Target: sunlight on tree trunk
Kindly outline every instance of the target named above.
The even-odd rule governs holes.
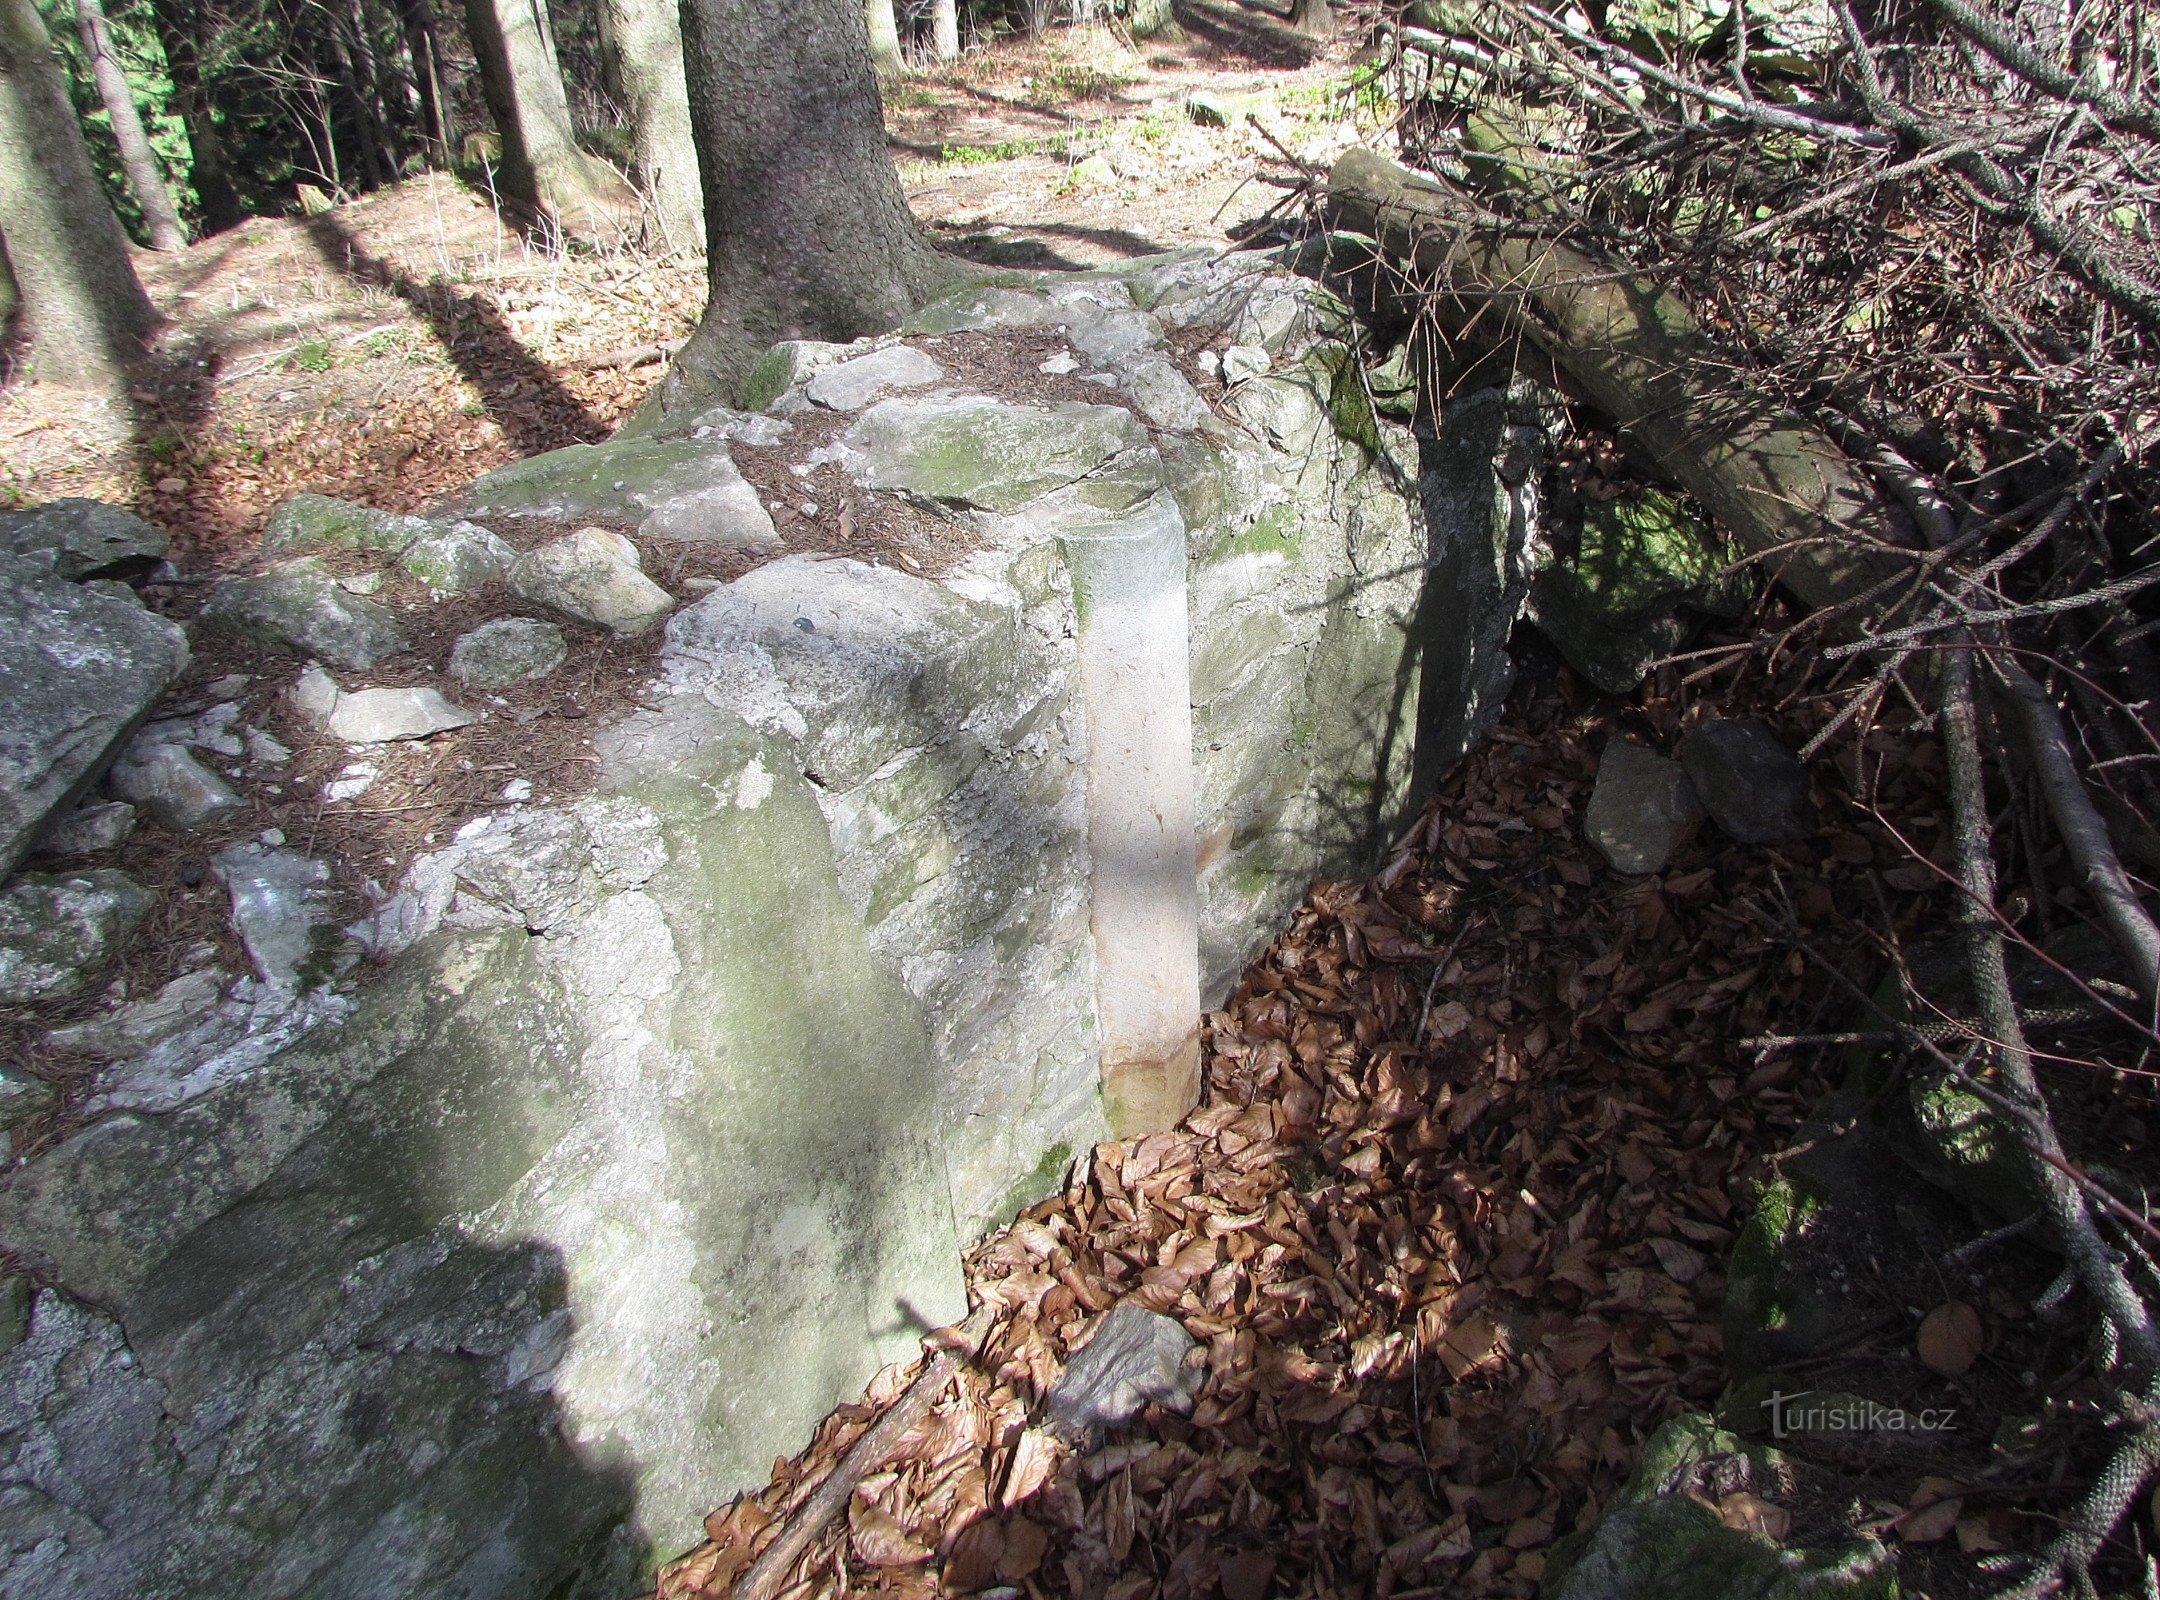
[[[603,0],[598,13],[607,19],[624,107],[630,122],[637,180],[653,210],[661,238],[669,249],[696,243],[703,233],[703,209],[684,73],[679,16],[674,0]]]
[[[932,13],[932,45],[935,59],[942,63],[959,59],[961,49],[958,0],[933,0]]]
[[[1335,24],[1329,0],[1296,0],[1291,17],[1291,24],[1298,33],[1311,37],[1323,38],[1333,34]]]
[[[441,73],[441,54],[433,10],[428,0],[400,0],[398,11],[414,73],[415,87],[420,103],[422,136],[432,148],[436,160],[447,164],[449,157],[449,135],[444,110],[444,89]]]
[[[1140,40],[1175,40],[1183,31],[1176,21],[1171,0],[1131,0],[1127,13],[1127,26],[1133,37]]]
[[[124,393],[130,369],[138,363],[159,320],[132,268],[127,242],[94,171],[43,21],[31,0],[0,0],[0,237],[4,237],[29,330],[34,376],[41,381]]]
[[[890,84],[904,75],[905,63],[901,51],[893,0],[866,0],[865,17],[871,57],[877,80],[882,84]]]
[[[182,0],[154,0],[150,9],[174,87],[173,102],[187,132],[190,152],[190,176],[200,209],[201,233],[212,234],[231,228],[241,220],[242,210],[230,176],[224,143],[217,129],[201,73],[200,14]]]
[[[888,154],[861,0],[801,0],[786,9],[760,0],[682,0],[688,92],[705,196],[710,301],[703,320],[643,414],[644,422],[734,397],[753,360],[774,342],[789,338],[845,340],[890,329],[955,274],[918,231]]]
[[[487,100],[503,142],[501,184],[506,197],[565,227],[605,233],[637,209],[636,195],[612,167],[577,146],[553,36],[540,0],[466,0],[467,20]]]
[[[95,84],[108,115],[124,175],[142,213],[150,247],[162,251],[182,251],[188,242],[162,171],[147,137],[127,79],[113,50],[109,26],[98,0],[75,0],[76,23]]]

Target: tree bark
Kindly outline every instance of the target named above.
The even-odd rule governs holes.
[[[606,233],[636,207],[636,197],[615,169],[577,146],[559,63],[541,0],[466,0],[467,21],[487,100],[504,145],[499,182],[508,198],[559,226]]]
[[[113,51],[109,26],[98,0],[75,0],[76,24],[95,84],[108,115],[125,177],[141,211],[150,247],[162,251],[182,251],[188,241],[157,158],[151,147],[125,75]]]
[[[1867,478],[1830,440],[1803,419],[1721,381],[1732,365],[1673,296],[1607,261],[1493,217],[1453,187],[1354,148],[1338,160],[1329,179],[1329,201],[1338,224],[1373,236],[1387,254],[1413,262],[1433,280],[1471,299],[1495,299],[1518,315],[1523,332],[1670,475],[1699,498],[1719,523],[1812,609],[1840,605],[1911,569],[1887,547],[1910,544],[1902,523]]]
[[[431,0],[399,0],[398,12],[412,64],[416,91],[419,98],[423,139],[428,143],[437,161],[447,165],[450,159],[448,127],[444,110],[445,98],[441,71],[440,48]]]
[[[619,88],[632,133],[636,181],[645,194],[665,245],[672,248],[693,244],[702,237],[704,224],[696,145],[691,123],[678,9],[673,0],[602,0],[600,11],[615,46]]]
[[[1172,0],[1130,0],[1127,15],[1128,28],[1134,38],[1142,40],[1174,39],[1183,32],[1175,19]]]
[[[961,47],[958,0],[933,0],[931,19],[932,48],[935,59],[940,62],[949,62],[960,58]]]
[[[1329,0],[1295,0],[1290,20],[1294,29],[1299,33],[1310,37],[1325,38],[1334,33],[1334,20]]]
[[[93,168],[45,27],[31,0],[0,0],[0,229],[22,300],[31,344],[33,376],[41,381],[122,393],[159,321],[136,275],[126,240]]]
[[[179,0],[151,0],[153,18],[174,86],[174,101],[187,132],[190,146],[190,174],[200,212],[200,231],[207,236],[237,226],[244,214],[229,174],[223,142],[215,124],[211,101],[201,77],[201,49],[197,31],[201,13]]]
[[[889,330],[956,274],[925,241],[910,214],[887,150],[861,0],[800,0],[785,9],[761,0],[683,0],[682,15],[692,122],[696,135],[707,221],[709,302],[705,317],[641,419],[647,425],[669,414],[733,397],[755,358],[779,339],[844,340]]]
[[[901,50],[893,0],[866,0],[864,13],[871,57],[877,80],[881,85],[895,82],[905,74],[905,63]]]

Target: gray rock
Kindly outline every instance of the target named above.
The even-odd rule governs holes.
[[[448,702],[438,691],[427,687],[380,688],[340,694],[325,724],[330,735],[348,744],[366,744],[419,739],[477,722],[478,717]]]
[[[474,689],[493,690],[548,675],[559,669],[567,658],[567,646],[560,627],[538,619],[509,617],[492,620],[461,636],[453,646],[448,669],[460,682]]]
[[[1168,360],[1153,360],[1140,364],[1129,373],[1127,384],[1142,412],[1158,427],[1181,431],[1196,430],[1214,414],[1187,379]]]
[[[188,1029],[220,1004],[228,975],[213,967],[187,972],[165,984],[155,996],[123,1004],[105,1016],[54,1030],[46,1036],[51,1045],[115,1060],[136,1055]]]
[[[930,303],[901,325],[903,335],[944,335],[958,332],[1032,328],[1052,324],[1059,320],[1059,308],[1048,296],[1034,291],[995,286],[963,288]]]
[[[133,833],[136,817],[134,808],[123,801],[86,801],[49,828],[39,841],[38,849],[51,854],[64,857],[84,856],[115,847]]]
[[[141,607],[52,578],[31,561],[0,555],[0,733],[0,877],[15,868],[48,823],[78,799],[189,659],[185,635],[176,625]]]
[[[1148,1310],[1129,1297],[1112,1307],[1045,1397],[1045,1412],[1052,1428],[1070,1440],[1092,1442],[1106,1429],[1122,1425],[1149,1403],[1181,1413],[1190,1412],[1204,1374],[1184,1364],[1196,1343],[1177,1320]]]
[[[679,541],[717,543],[752,551],[777,547],[777,537],[761,500],[742,477],[724,439],[630,437],[592,446],[574,446],[522,461],[483,476],[473,487],[469,500],[474,510],[565,519],[593,517],[635,519],[640,534]]]
[[[5,1066],[0,1066],[0,1134],[9,1131],[24,1121],[52,1110],[59,1103],[59,1092],[53,1084]],[[20,1339],[8,1340],[0,1330],[0,1350],[9,1347]],[[10,1283],[20,1283],[21,1279],[11,1279]]]
[[[1010,511],[1091,475],[1121,453],[1147,446],[1145,425],[1124,408],[1067,402],[1045,407],[1009,405],[985,396],[946,400],[891,400],[867,410],[843,438],[850,466],[860,484],[992,511]]]
[[[24,557],[45,566],[54,577],[76,581],[134,567],[146,568],[164,556],[170,543],[163,532],[122,508],[92,499],[71,497],[16,512],[0,512],[0,553]]]
[[[313,950],[315,926],[322,920],[324,890],[331,876],[327,864],[295,852],[252,843],[219,851],[211,860],[212,869],[228,890],[233,921],[261,981],[274,991],[290,994],[302,987]]]
[[[918,349],[901,343],[821,369],[810,378],[805,392],[813,404],[834,410],[854,411],[897,391],[927,387],[943,379],[944,372],[934,359]]]
[[[260,577],[228,577],[212,585],[201,614],[203,621],[239,635],[264,648],[316,658],[344,668],[365,669],[406,647],[406,639],[392,611],[343,590],[315,558],[303,558],[278,565]]]
[[[1272,359],[1264,347],[1256,345],[1234,345],[1223,352],[1221,359],[1221,371],[1225,383],[1238,383],[1250,378],[1267,375],[1272,369]]]
[[[674,608],[672,596],[642,573],[636,546],[619,534],[596,527],[584,529],[519,556],[508,574],[509,587],[522,598],[582,622],[607,628],[623,638],[643,633]]]
[[[1584,834],[1616,871],[1631,874],[1657,873],[1703,816],[1701,804],[1681,765],[1617,735],[1609,741],[1601,757],[1594,790],[1584,817]]]
[[[303,714],[319,722],[326,721],[335,709],[342,691],[332,676],[320,667],[311,665],[303,671],[287,693],[294,707]]]
[[[491,530],[471,522],[463,521],[447,526],[432,524],[398,553],[398,564],[439,596],[462,595],[500,577],[516,558],[516,551]]]
[[[1125,366],[1146,351],[1159,349],[1164,343],[1163,329],[1153,316],[1141,311],[1100,306],[1084,300],[1067,307],[1062,318],[1069,341],[1079,355],[1099,368]]]
[[[108,781],[113,793],[170,829],[193,832],[221,813],[240,808],[245,803],[228,782],[199,763],[183,744],[163,741],[138,741],[114,763]]]
[[[83,874],[63,875],[28,874],[17,879],[0,899],[0,1004],[17,1004],[77,992],[105,964],[151,906],[152,895],[123,873],[108,869]]]
[[[801,409],[804,401],[790,392],[815,372],[848,357],[848,346],[807,340],[787,340],[774,345],[759,358],[743,381],[741,392],[742,405],[751,412],[778,409]]]
[[[1758,719],[1712,719],[1699,725],[1682,743],[1678,757],[1707,813],[1729,837],[1739,843],[1766,844],[1796,839],[1806,831],[1808,820],[1808,775],[1800,759],[1783,745],[1769,725]]]

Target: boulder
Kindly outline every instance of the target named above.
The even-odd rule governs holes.
[[[985,396],[948,400],[890,400],[871,408],[850,428],[843,441],[850,470],[863,487],[897,491],[960,506],[1008,512],[1091,475],[1121,453],[1148,445],[1146,426],[1124,408],[1068,402],[1043,407],[1010,405]]]
[[[1170,361],[1159,359],[1142,363],[1132,369],[1127,380],[1127,386],[1141,410],[1155,426],[1177,431],[1190,431],[1198,428],[1212,416],[1210,408],[1190,383]]]
[[[559,669],[567,658],[567,645],[560,627],[542,620],[508,616],[488,622],[459,637],[452,649],[448,670],[460,682],[474,689],[493,690],[548,675]]]
[[[438,596],[462,595],[500,577],[516,559],[516,551],[490,530],[467,520],[448,525],[432,524],[397,555],[399,565]]]
[[[58,1105],[60,1096],[55,1085],[11,1068],[0,1067],[0,1133],[7,1133],[24,1121],[50,1111]],[[10,1282],[22,1283],[18,1277]]]
[[[177,742],[138,739],[113,765],[108,785],[116,796],[151,815],[159,824],[180,831],[194,831],[219,814],[240,808],[245,802],[229,783],[197,761],[187,747]]]
[[[211,860],[212,870],[229,893],[232,919],[261,981],[272,990],[289,995],[323,974],[311,970],[316,924],[322,920],[324,893],[331,877],[327,863],[287,850],[252,842],[218,852]]]
[[[643,574],[635,545],[620,534],[592,526],[544,545],[519,557],[508,573],[509,586],[520,597],[578,621],[610,629],[623,638],[643,633],[674,608],[672,596]]]
[[[53,1046],[115,1060],[134,1056],[188,1029],[220,1004],[228,978],[221,970],[211,967],[187,972],[165,984],[154,997],[124,1003],[106,1015],[53,1030],[47,1037]]]
[[[427,687],[379,688],[339,694],[325,724],[330,735],[350,745],[421,739],[476,722],[478,717],[448,702],[437,690]]]
[[[123,873],[110,869],[75,875],[23,874],[0,898],[0,1004],[18,1004],[77,992],[103,967],[150,907],[152,895]]]
[[[929,355],[909,345],[897,344],[821,369],[810,378],[805,392],[812,403],[831,410],[854,411],[897,391],[927,387],[942,380],[945,371]]]
[[[99,775],[117,749],[189,660],[186,639],[179,627],[134,603],[49,577],[35,562],[0,555],[0,682],[8,686],[0,698],[0,877],[15,868],[51,819],[63,814]]]
[[[1806,832],[1808,819],[1808,776],[1804,765],[1760,718],[1710,719],[1693,730],[1681,744],[1678,757],[1707,813],[1730,838],[1744,844],[1767,844],[1793,840]]]
[[[1584,834],[1615,871],[1644,875],[1662,870],[1671,854],[1701,820],[1703,810],[1681,765],[1617,735],[1609,741],[1600,759],[1595,786],[1584,819]]]
[[[1652,663],[1673,651],[1687,636],[1691,624],[1681,608],[1723,616],[1738,616],[1753,589],[1747,573],[1731,570],[1741,552],[1663,490],[1653,490],[1635,499],[1587,503],[1583,510],[1580,542],[1575,555],[1550,562],[1532,583],[1529,616],[1576,670],[1600,689],[1621,694],[1637,686]]]
[[[85,801],[51,826],[40,839],[38,849],[49,854],[64,857],[84,856],[115,847],[129,836],[135,825],[135,810],[130,804],[117,801]]]
[[[376,603],[347,593],[313,557],[278,564],[260,577],[227,577],[212,585],[201,614],[203,622],[244,637],[262,648],[316,658],[338,666],[364,670],[406,647],[406,638],[393,613]]]
[[[442,526],[424,517],[387,512],[315,493],[303,493],[286,502],[271,515],[261,543],[266,552],[292,551],[331,545],[396,557],[420,537]]]
[[[715,544],[757,553],[779,547],[769,513],[753,488],[741,477],[725,439],[628,437],[597,445],[572,446],[507,466],[485,476],[474,485],[468,500],[475,511],[566,519],[597,517],[633,521],[643,536]]]
[[[148,567],[165,555],[170,543],[163,532],[122,508],[92,499],[71,497],[15,512],[0,512],[0,553],[24,558],[44,566],[55,578],[77,580]]]

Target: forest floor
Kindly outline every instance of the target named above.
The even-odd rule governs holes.
[[[289,495],[308,489],[395,510],[420,511],[507,461],[608,435],[660,378],[662,352],[693,329],[706,301],[701,255],[656,256],[602,243],[552,251],[504,224],[484,194],[448,174],[432,174],[307,217],[257,219],[172,255],[138,254],[143,281],[167,322],[165,377],[115,405],[22,385],[0,391],[0,506],[81,493],[128,504],[172,532],[183,569],[220,568],[250,552],[268,514]],[[1350,88],[1353,37],[1322,46],[1239,0],[1190,0],[1182,38],[1140,48],[1100,25],[1005,41],[904,81],[887,95],[892,150],[917,215],[952,253],[997,266],[1077,269],[1201,242],[1225,247],[1258,233],[1279,191],[1247,178],[1279,145],[1319,164],[1376,128]]]

